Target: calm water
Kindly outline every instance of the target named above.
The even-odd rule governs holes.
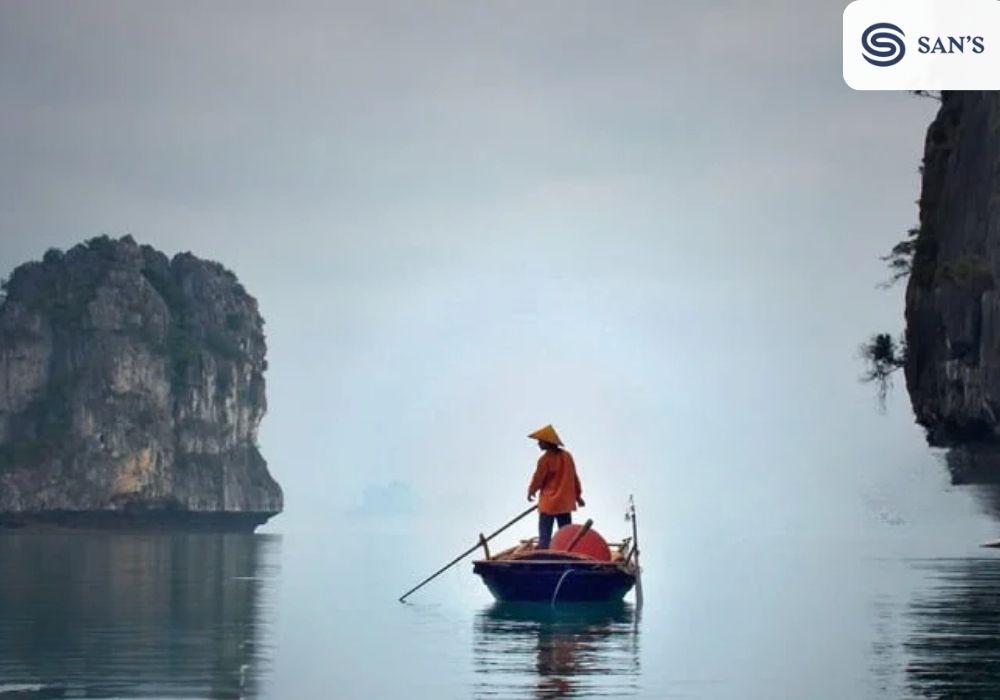
[[[632,603],[596,608],[495,605],[467,567],[461,565],[401,606],[394,598],[454,552],[435,540],[414,535],[408,523],[367,522],[321,532],[280,535],[147,534],[87,532],[0,534],[0,698],[98,697],[221,698],[527,698],[593,697],[682,698],[929,698],[1000,697],[1000,557],[976,546],[995,526],[981,497],[953,489],[940,495],[941,517],[921,522],[878,511],[858,538],[838,532],[784,532],[757,536],[679,533],[650,540],[644,549],[646,604],[639,612]]]

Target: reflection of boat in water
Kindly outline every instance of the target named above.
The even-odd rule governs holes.
[[[481,676],[477,685],[477,695],[555,698],[587,695],[628,696],[636,693],[639,670],[637,612],[630,604],[617,601],[603,604],[568,604],[555,607],[539,603],[495,603],[479,613],[475,623],[474,651],[477,671]]]

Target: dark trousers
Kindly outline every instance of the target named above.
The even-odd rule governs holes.
[[[539,512],[539,528],[538,549],[548,549],[551,541],[553,525],[554,521],[557,522],[560,528],[565,526],[571,523],[571,512],[563,513],[552,515]]]

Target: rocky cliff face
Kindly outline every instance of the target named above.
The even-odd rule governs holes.
[[[127,237],[117,240],[101,237],[63,253],[49,250],[42,261],[19,266],[5,285],[6,297],[0,308],[0,523],[17,524],[42,520],[69,523],[130,523],[161,522],[251,527],[282,510],[282,495],[256,445],[257,429],[266,408],[264,376],[266,346],[256,302],[226,268],[186,253],[170,258]]]
[[[1000,274],[1000,92],[953,92],[942,94],[941,108],[927,132],[920,203],[920,221],[906,297],[906,382],[918,423],[925,427],[930,445],[953,448],[952,463],[961,471],[983,467],[1000,469],[1000,290],[996,287]]]

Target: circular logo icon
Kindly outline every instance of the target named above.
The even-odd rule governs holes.
[[[863,33],[861,38],[862,48],[862,55],[867,62],[877,67],[886,67],[894,65],[903,59],[905,52],[904,33],[902,29],[895,24],[883,22],[870,25]]]

